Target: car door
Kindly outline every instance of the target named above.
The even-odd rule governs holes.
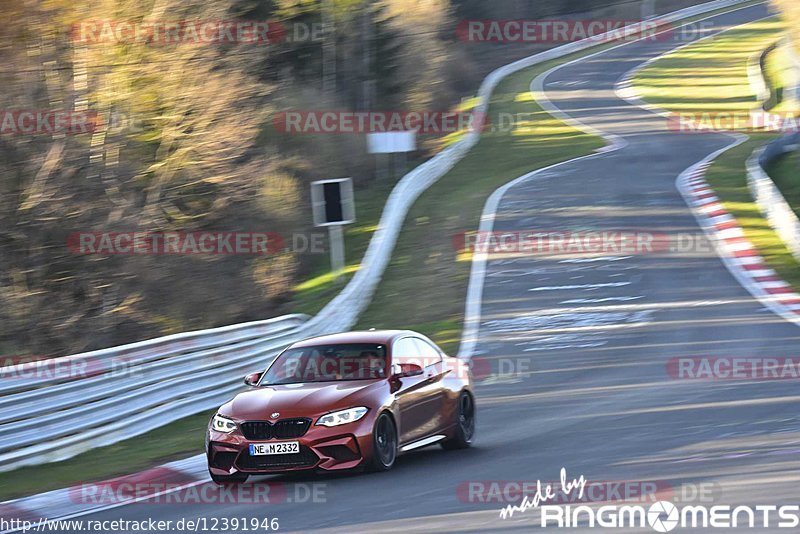
[[[417,342],[417,338],[409,336],[395,341],[392,348],[392,364],[411,364],[420,365],[423,369],[422,375],[401,378],[399,388],[395,393],[400,413],[399,430],[400,444],[406,444],[432,434],[438,429],[439,415],[442,394],[441,377],[437,372],[435,358],[426,360],[422,355],[423,351],[430,352]],[[441,358],[439,354],[439,368],[441,368]]]
[[[429,416],[425,423],[426,428],[431,429],[425,433],[429,435],[447,426],[442,418],[446,396],[443,380],[445,373],[443,358],[438,348],[422,338],[414,337],[414,341],[424,362],[422,375],[425,379],[427,395],[425,401],[425,412]]]

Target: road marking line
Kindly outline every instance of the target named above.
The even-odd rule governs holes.
[[[594,289],[610,287],[620,287],[629,285],[633,282],[611,282],[607,283],[589,284],[573,285],[551,286],[544,286],[527,289],[532,292],[541,291],[567,290],[578,289]]]

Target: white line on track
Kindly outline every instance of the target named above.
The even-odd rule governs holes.
[[[568,259],[559,261],[559,263],[589,263],[605,261],[613,262],[618,261],[626,260],[631,258],[633,256],[602,256],[598,257],[582,258]]]
[[[533,288],[527,290],[533,292],[540,291],[573,290],[574,289],[594,289],[626,286],[631,284],[631,282],[611,282],[607,283],[588,284],[574,285],[548,286],[541,286]]]
[[[583,298],[571,299],[560,302],[560,304],[592,304],[608,302],[626,302],[641,299],[645,296],[628,296],[626,297],[618,297],[596,298]]]

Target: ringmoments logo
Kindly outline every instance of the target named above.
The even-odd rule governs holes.
[[[569,528],[644,528],[648,526],[655,532],[664,533],[678,529],[717,528],[725,529],[734,528],[763,530],[767,528],[796,529],[800,526],[800,506],[796,505],[777,506],[773,505],[740,506],[718,505],[713,506],[697,505],[677,506],[669,501],[659,501],[649,506],[635,505],[611,505],[594,508],[587,506],[568,506],[546,505],[541,507],[540,524],[542,528],[550,527]]]
[[[568,497],[567,501],[582,502],[589,483],[584,476],[568,479],[566,469],[562,468],[559,484],[544,484],[539,481],[531,489],[531,493],[526,493],[519,504],[509,504],[499,511],[500,518],[505,519],[532,509],[539,509],[539,527],[576,528],[649,528],[658,533],[670,532],[676,529],[719,528],[765,529],[769,528],[786,529],[797,529],[800,524],[800,505],[794,505],[745,505],[677,504],[663,499],[646,505],[629,503],[594,506],[587,504],[556,504],[558,495]]]

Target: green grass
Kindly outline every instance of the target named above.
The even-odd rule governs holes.
[[[775,18],[749,24],[679,50],[660,59],[638,73],[634,80],[634,84],[641,95],[646,101],[672,111],[689,113],[747,111],[757,108],[760,104],[750,85],[747,73],[748,61],[752,55],[765,49],[779,38],[783,27],[782,23]]]
[[[634,79],[634,85],[647,101],[674,112],[696,113],[711,112],[739,112],[753,110],[759,105],[748,82],[747,71],[748,58],[764,49],[780,38],[783,26],[778,19],[769,19],[729,31],[720,36],[683,49],[654,62]],[[746,161],[755,149],[774,138],[776,134],[754,133],[749,141],[723,154],[713,163],[708,172],[707,179],[728,211],[738,220],[746,235],[766,261],[781,277],[795,287],[800,289],[800,266],[759,210],[748,189],[746,177]],[[774,172],[778,183],[797,209],[800,200],[800,184],[798,184],[796,158],[779,162]]]

